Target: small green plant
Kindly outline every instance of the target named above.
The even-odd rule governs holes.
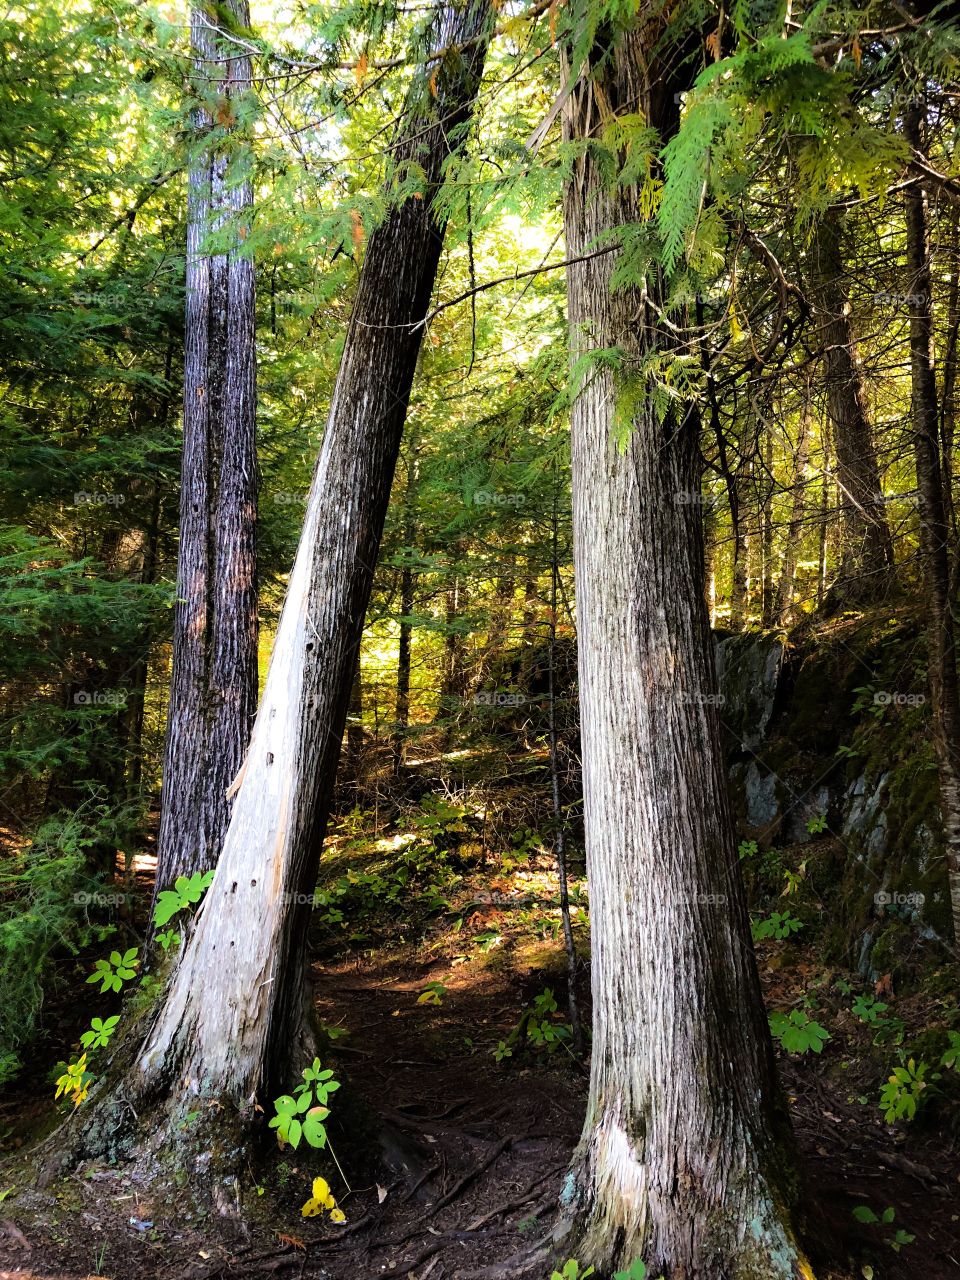
[[[960,1033],[953,1031],[948,1031],[949,1046],[942,1056],[939,1064],[946,1069],[957,1069],[960,1062]]]
[[[788,912],[774,912],[767,919],[753,922],[752,929],[754,940],[758,941],[771,938],[781,940],[789,937],[803,928],[803,922]]]
[[[545,1047],[549,1053],[554,1052],[572,1038],[572,1028],[569,1023],[553,1021],[553,1017],[558,1011],[558,1006],[551,988],[546,988],[532,1003],[531,1014],[527,1024],[527,1034],[531,1043],[538,1047]]]
[[[852,1211],[852,1215],[858,1222],[868,1225],[891,1226],[895,1219],[895,1209],[889,1206],[883,1210],[879,1217],[868,1205],[858,1205]],[[916,1237],[901,1228],[897,1228],[892,1236],[884,1235],[884,1240],[897,1254],[903,1246],[912,1243]]]
[[[559,1271],[554,1271],[551,1276],[551,1280],[585,1280],[596,1273],[592,1265],[582,1269],[580,1265],[576,1259],[568,1258]]]
[[[119,1015],[114,1015],[104,1020],[97,1017],[92,1018],[90,1029],[82,1034],[80,1038],[82,1046],[89,1051],[106,1047],[119,1021]]]
[[[809,834],[819,834],[826,830],[827,824],[826,815],[822,814],[813,817],[808,820],[806,824],[806,828]]]
[[[744,840],[740,842],[738,849],[738,854],[741,861],[754,857],[758,852],[759,848],[757,840]]]
[[[294,1095],[284,1095],[274,1101],[276,1115],[269,1121],[269,1127],[275,1128],[281,1146],[288,1145],[297,1150],[302,1138],[312,1147],[322,1150],[327,1144],[327,1134],[324,1122],[330,1112],[326,1104],[331,1093],[340,1088],[340,1083],[334,1079],[332,1070],[322,1068],[319,1058],[315,1058],[312,1065],[303,1071],[303,1083],[294,1089]]]
[[[830,1037],[830,1033],[820,1024],[810,1018],[803,1009],[795,1009],[788,1014],[784,1012],[777,1012],[770,1015],[769,1021],[771,1033],[786,1051],[795,1054],[804,1054],[809,1051],[819,1054]]]
[[[172,928],[160,932],[156,934],[156,941],[163,951],[169,950],[171,946],[179,945],[181,938],[179,930]]]
[[[506,1041],[500,1040],[495,1048],[491,1051],[497,1064],[513,1056],[513,1047]]]
[[[614,1280],[646,1280],[647,1274],[647,1270],[643,1261],[637,1259],[632,1262],[628,1269],[614,1272]]]
[[[878,1023],[887,1009],[886,1004],[869,996],[860,995],[853,1000],[852,1011],[862,1022],[873,1025]]]
[[[158,895],[154,911],[154,923],[159,929],[167,924],[179,911],[199,903],[204,893],[213,881],[214,874],[213,869],[202,873],[197,872],[188,877],[180,876],[175,880],[173,889],[162,890]]]
[[[894,1068],[880,1094],[879,1104],[887,1123],[894,1123],[899,1120],[911,1121],[917,1114],[929,1085],[940,1078],[938,1073],[930,1074],[930,1064],[910,1058],[906,1063]]]
[[[122,954],[116,950],[111,953],[108,959],[96,961],[94,971],[87,979],[87,983],[101,982],[100,994],[110,991],[120,992],[125,982],[136,976],[136,970],[139,964],[139,949],[133,946]]]
[[[497,928],[488,928],[475,935],[473,941],[483,952],[489,952],[503,942],[503,935]]]
[[[417,999],[417,1004],[438,1006],[442,1005],[442,1001],[448,989],[446,985],[438,980],[427,984],[425,988],[420,994]]]

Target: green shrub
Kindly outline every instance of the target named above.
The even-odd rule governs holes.
[[[39,828],[27,850],[0,863],[0,1084],[12,1078],[20,1068],[20,1053],[37,1032],[44,1000],[54,979],[52,961],[58,955],[76,956],[85,947],[110,935],[115,929],[90,913],[91,902],[107,890],[87,872],[85,850],[105,838],[106,817],[98,812],[86,817],[74,814],[50,818]]]

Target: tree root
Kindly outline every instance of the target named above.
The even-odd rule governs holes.
[[[530,1246],[528,1249],[513,1255],[501,1262],[473,1270],[457,1270],[452,1273],[453,1280],[523,1280],[526,1276],[535,1274],[539,1277],[543,1267],[552,1261],[556,1252],[555,1243],[552,1237],[548,1237]]]

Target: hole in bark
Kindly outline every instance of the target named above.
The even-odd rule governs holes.
[[[237,882],[233,882],[233,883],[230,890],[231,894],[236,892],[238,886]]]
[[[256,879],[252,879],[254,880],[251,880],[251,887],[256,887],[257,883]]]
[[[274,761],[274,755],[272,752],[268,752],[267,755],[266,762],[269,767]]]

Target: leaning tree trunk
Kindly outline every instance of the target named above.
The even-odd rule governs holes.
[[[717,717],[711,637],[706,616],[700,506],[700,458],[696,409],[661,422],[650,399],[637,410],[628,444],[621,448],[614,421],[619,371],[600,361],[575,401],[572,418],[574,532],[586,835],[591,914],[594,1025],[590,1092],[583,1135],[561,1197],[570,1226],[562,1250],[605,1274],[642,1256],[650,1273],[693,1280],[781,1280],[801,1274],[802,1261],[790,1221],[795,1194],[790,1128],[778,1085],[753,950],[728,801]],[[574,361],[594,350],[624,352],[623,376],[635,378],[644,354],[675,341],[658,320],[666,290],[654,271],[642,287],[610,289],[616,254],[575,261],[636,219],[636,191],[608,188],[592,151],[580,151],[565,193],[569,313]],[[666,135],[677,126],[676,84],[654,54],[663,33],[652,21],[599,51],[601,67],[577,81],[566,108],[566,139],[575,143],[600,136],[613,112],[636,112]]]
[[[934,347],[932,284],[924,191],[914,182],[905,193],[912,386],[912,414],[919,508],[921,558],[929,626],[929,679],[932,707],[933,735],[938,765],[940,795],[955,938],[960,943],[960,689],[957,666],[956,627],[950,592],[950,530],[942,475]],[[905,117],[905,137],[918,153],[922,143],[921,109],[912,107]]]
[[[894,577],[894,552],[884,504],[874,434],[867,407],[866,390],[854,332],[844,291],[840,215],[832,209],[819,225],[813,254],[816,277],[816,294],[822,325],[821,340],[828,413],[832,424],[836,457],[836,476],[840,497],[840,566],[827,601],[834,607],[875,601],[888,594]]]
[[[233,128],[240,99],[251,91],[251,59],[217,23],[212,6],[197,3],[191,11],[191,37],[196,56],[195,152],[188,179],[184,397],[180,526],[172,670],[165,748],[155,892],[168,886],[179,875],[215,866],[229,822],[227,791],[242,761],[257,706],[257,600],[255,543],[257,495],[255,427],[256,403],[255,287],[253,260],[242,251],[253,201],[249,148]],[[226,0],[224,7],[238,24],[250,24],[247,0]],[[211,252],[210,237],[230,242]]]
[[[416,77],[410,92],[405,129],[393,151],[393,166],[400,179],[415,160],[421,189],[393,207],[370,238],[259,713],[241,774],[217,874],[154,1025],[131,1071],[108,1100],[122,1121],[130,1099],[155,1097],[167,1112],[154,1141],[187,1143],[201,1152],[203,1120],[209,1118],[214,1145],[228,1165],[242,1161],[243,1145],[223,1137],[254,1123],[257,1100],[272,1098],[291,1077],[302,1036],[305,998],[304,950],[319,857],[343,734],[352,677],[426,316],[442,247],[443,225],[436,200],[447,158],[461,147],[482,71],[490,13],[488,0],[440,11],[432,34],[447,55]],[[179,1140],[176,1118],[195,1113]]]

